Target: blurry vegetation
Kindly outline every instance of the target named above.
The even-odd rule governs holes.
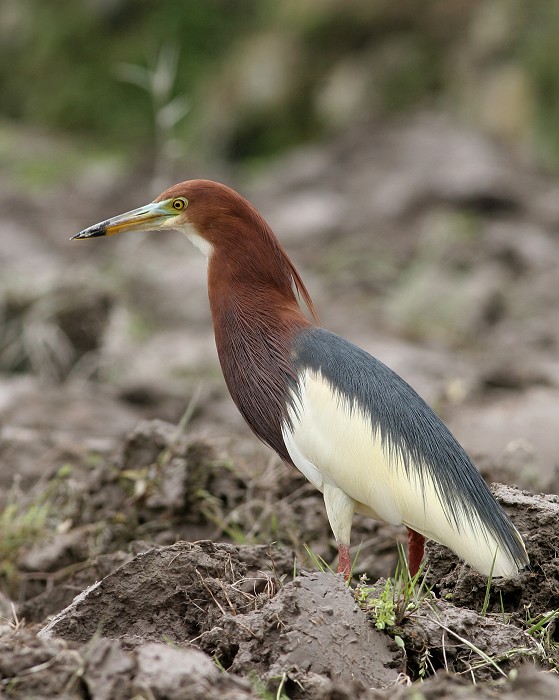
[[[175,128],[186,115],[189,110],[189,103],[186,97],[182,95],[173,96],[174,89],[178,75],[180,51],[177,47],[170,44],[164,44],[161,50],[154,68],[150,70],[138,65],[123,63],[116,66],[116,74],[123,81],[137,86],[146,92],[151,101],[153,116],[154,156],[154,165],[153,188],[157,191],[164,188],[169,179],[166,173],[166,164],[172,160],[175,152],[180,150],[180,144],[173,138]]]
[[[45,537],[47,533],[46,525],[51,511],[51,505],[46,502],[38,502],[26,503],[19,493],[8,495],[8,501],[0,513],[0,589],[13,594],[13,586],[18,573],[18,561],[20,554],[24,547],[28,547]]]
[[[181,46],[179,90],[189,92],[219,58],[223,56],[242,27],[249,29],[257,2],[242,0],[234,3],[209,0],[205,3],[137,0],[116,0],[104,2],[60,0],[55,4],[43,3],[38,0],[6,0],[1,9],[0,111],[5,115],[60,129],[88,132],[98,138],[131,143],[146,137],[151,129],[151,114],[146,108],[146,98],[137,89],[124,87],[114,76],[115,68],[119,63],[154,64],[162,45],[168,43]],[[14,61],[19,70],[13,71]]]
[[[536,144],[539,155],[546,164],[559,168],[559,130],[557,126],[557,118],[559,114],[559,43],[557,39],[559,28],[559,3],[551,1],[535,3],[527,2],[518,3],[521,7],[519,26],[519,44],[518,53],[519,61],[524,67],[531,80],[535,99],[535,124]]]
[[[103,332],[108,321],[111,304],[108,295],[102,292],[83,291],[65,284],[51,290],[31,289],[29,285],[25,288],[6,288],[0,296],[0,371],[15,372],[34,372],[45,379],[56,380],[66,377],[78,361],[87,364],[87,359],[96,349],[101,341]]]
[[[413,339],[429,337],[454,347],[473,342],[479,342],[479,338],[491,324],[500,319],[500,297],[503,280],[494,266],[484,261],[480,238],[482,234],[481,218],[474,212],[449,210],[439,212],[429,217],[428,222],[418,236],[418,245],[413,259],[397,279],[385,301],[386,318],[403,334]]]
[[[559,104],[559,7],[555,0],[472,0],[411,0],[401,4],[386,0],[352,0],[346,3],[257,0],[215,0],[175,2],[171,0],[59,0],[54,4],[33,0],[4,0],[0,8],[0,113],[6,118],[90,138],[102,148],[111,148],[159,158],[163,139],[169,148],[186,153],[240,161],[269,155],[300,141],[315,138],[365,114],[393,113],[437,101],[463,118],[503,138],[535,150],[545,165],[559,167],[559,131],[555,128]]]

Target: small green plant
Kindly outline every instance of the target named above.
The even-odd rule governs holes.
[[[370,586],[366,577],[362,576],[358,585],[355,590],[355,597],[360,606],[371,615],[375,622],[375,626],[380,629],[394,632],[394,629],[401,625],[405,617],[417,609],[422,599],[426,597],[430,592],[425,583],[422,566],[412,578],[410,575],[403,546],[398,545],[399,558],[393,578],[388,578],[380,589],[378,584]],[[401,640],[398,636],[396,642],[401,646]]]
[[[312,551],[312,549],[305,543],[303,543],[304,548],[315,568],[322,572],[328,571],[334,573],[335,571],[321,556]],[[359,557],[361,550],[361,544],[360,544],[351,563],[351,573],[352,575]],[[350,576],[346,583],[349,588],[351,581],[351,575]]]
[[[526,631],[531,637],[537,641],[542,652],[542,659],[549,663],[556,671],[559,670],[559,644],[554,640],[557,622],[559,618],[559,608],[551,611],[526,619]]]
[[[285,685],[289,679],[288,674],[285,670],[280,676],[274,676],[269,679],[271,681],[279,681],[278,687],[275,691],[269,688],[267,684],[254,672],[248,675],[248,679],[253,691],[256,695],[264,700],[290,700],[285,690]],[[303,689],[301,685],[298,681],[295,681],[300,688]]]
[[[364,585],[356,591],[356,598],[358,603],[366,605],[366,609],[372,616],[375,621],[375,627],[380,630],[393,627],[396,622],[396,613],[397,607],[394,592],[394,584],[390,578],[385,581],[385,583],[378,596],[371,595],[370,591],[375,589],[369,589]],[[362,576],[360,582],[366,584],[366,577]]]
[[[304,548],[311,561],[315,568],[322,572],[328,571],[334,573],[334,571],[330,565],[326,562],[322,556],[312,551],[312,549],[305,543],[303,543]]]
[[[228,675],[228,672],[221,661],[220,657],[214,654],[213,659],[213,660],[218,669],[224,674]]]
[[[555,620],[559,617],[559,609],[555,609],[555,610],[536,616],[536,618],[531,618],[526,621],[530,624],[526,632],[532,636],[540,635],[543,633],[549,633],[551,624],[555,624]]]
[[[275,700],[289,700],[288,696],[285,693],[284,688],[288,677],[286,672],[284,672],[279,679],[279,684],[275,696]]]
[[[497,554],[498,550],[496,548],[492,562],[486,586],[484,600],[481,611],[481,616],[486,616],[488,607],[489,605],[491,588],[493,576],[493,572]]]

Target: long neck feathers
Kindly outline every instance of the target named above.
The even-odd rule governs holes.
[[[215,247],[209,259],[208,276],[208,289],[217,349],[224,376],[231,395],[248,424],[259,437],[277,451],[284,460],[290,462],[281,433],[281,425],[287,418],[286,408],[289,387],[296,381],[291,361],[291,352],[295,335],[311,325],[302,312],[297,300],[296,291],[306,304],[314,320],[318,320],[312,301],[296,269],[266,223],[251,207],[242,221],[233,220],[227,231],[220,231],[220,245]]]
[[[295,291],[307,307],[315,323],[319,322],[313,302],[298,272],[287,254],[266,222],[252,205],[235,192],[237,200],[234,207],[229,202],[229,217],[223,217],[219,223],[218,242],[215,249],[220,265],[221,273],[225,268],[231,273],[228,283],[239,288],[247,286],[251,287],[252,291],[262,290],[265,295],[274,291],[285,297],[285,300],[297,305]]]

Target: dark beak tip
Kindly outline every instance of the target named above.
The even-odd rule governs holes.
[[[76,234],[69,239],[70,241],[75,240],[82,240],[90,238],[105,236],[106,234],[106,229],[103,225],[98,227],[93,227],[89,229],[84,230]]]

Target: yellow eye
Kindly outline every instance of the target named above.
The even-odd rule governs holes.
[[[177,198],[172,201],[172,208],[176,210],[177,211],[181,211],[186,208],[186,207],[188,203],[186,199],[184,198]]]

